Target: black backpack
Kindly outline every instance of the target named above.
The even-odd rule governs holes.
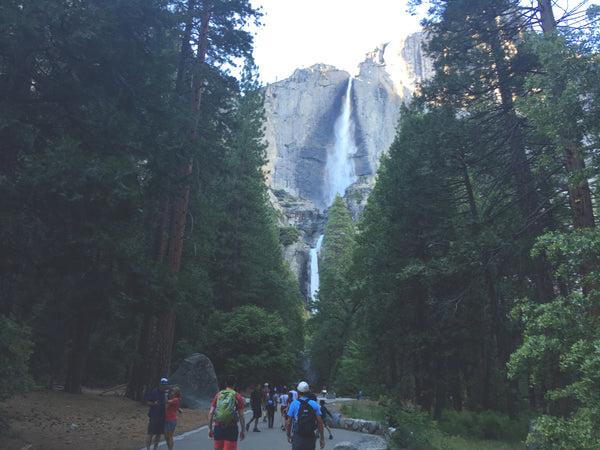
[[[304,436],[313,436],[317,426],[317,420],[315,411],[312,406],[308,402],[308,400],[299,399],[300,403],[297,416],[297,431],[299,435]]]

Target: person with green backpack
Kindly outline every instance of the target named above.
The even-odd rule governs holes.
[[[209,439],[214,439],[214,449],[233,450],[237,449],[238,432],[242,441],[245,437],[244,401],[240,394],[235,391],[235,387],[237,383],[235,376],[229,375],[226,379],[226,389],[219,391],[215,396],[211,404],[208,416],[209,426],[209,431],[208,435]],[[238,420],[241,426],[241,432],[238,428]]]

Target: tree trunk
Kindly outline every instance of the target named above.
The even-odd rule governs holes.
[[[138,353],[140,360],[132,365],[129,381],[125,395],[129,398],[138,401],[142,401],[149,390],[155,383],[155,379],[150,372],[149,362],[151,361],[152,350],[151,346],[154,326],[154,319],[153,315],[145,312],[144,316],[138,344]]]
[[[191,112],[193,119],[190,126],[183,126],[183,132],[193,141],[197,136],[197,129],[199,121],[198,114],[200,110],[203,81],[202,72],[208,49],[208,35],[212,4],[209,0],[204,0],[200,23],[198,49],[195,57],[190,45],[190,40],[193,33],[195,19],[194,12],[197,0],[187,0],[188,15],[182,39],[182,47],[176,82],[176,90],[181,91],[186,88],[187,74],[192,82],[191,103]],[[192,173],[193,163],[192,157],[188,157],[180,163],[178,177],[181,182],[181,186],[173,198],[167,199],[157,231],[155,243],[155,256],[160,263],[164,260],[166,248],[167,265],[175,277],[180,271],[187,213],[190,193],[189,177]],[[142,355],[143,361],[134,371],[134,373],[145,367],[155,383],[158,378],[169,375],[175,329],[176,317],[174,307],[170,306],[165,315],[159,317],[155,340],[156,344],[156,359],[150,359],[150,354]],[[138,374],[138,379],[131,386],[132,395],[136,395],[145,390],[145,386],[141,385],[142,381]],[[140,336],[140,348],[147,346],[148,336]]]
[[[89,314],[80,311],[76,316],[75,321],[72,325],[71,330],[71,346],[69,354],[67,372],[64,390],[67,392],[80,394],[82,386],[86,363],[92,324],[92,320]]]
[[[592,197],[588,180],[585,174],[585,162],[581,152],[579,143],[569,139],[570,130],[566,130],[564,137],[567,141],[562,153],[564,166],[568,176],[569,182],[568,193],[572,222],[574,229],[593,228],[595,224]],[[538,8],[540,13],[543,32],[547,35],[556,32],[557,24],[553,13],[551,0],[538,0]],[[583,279],[595,270],[598,264],[597,260],[582,260],[580,267],[580,274]],[[583,295],[588,295],[591,290],[598,287],[585,280],[582,284]],[[597,307],[590,311],[591,316],[598,319],[600,312]],[[556,89],[554,95],[559,98],[564,91],[564,87]]]

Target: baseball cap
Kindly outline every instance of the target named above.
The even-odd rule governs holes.
[[[299,392],[304,393],[308,392],[309,390],[309,384],[304,381],[302,381],[298,384],[297,388]]]
[[[161,378],[160,383],[162,385],[167,385],[168,383],[168,379],[166,378]]]

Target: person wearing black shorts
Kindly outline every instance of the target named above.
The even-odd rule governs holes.
[[[159,386],[151,390],[147,398],[147,404],[150,408],[148,414],[149,418],[147,444],[147,450],[150,450],[153,436],[154,438],[154,449],[157,450],[160,439],[160,435],[164,434],[165,424],[165,400],[168,399],[168,391],[167,393],[168,382],[167,378],[161,378]]]
[[[260,419],[262,415],[262,392],[261,385],[257,383],[256,389],[251,393],[250,400],[250,405],[252,409],[253,413],[253,417],[246,425],[246,431],[249,431],[250,425],[254,420],[254,425],[253,432],[261,432],[258,428],[258,424]]]

